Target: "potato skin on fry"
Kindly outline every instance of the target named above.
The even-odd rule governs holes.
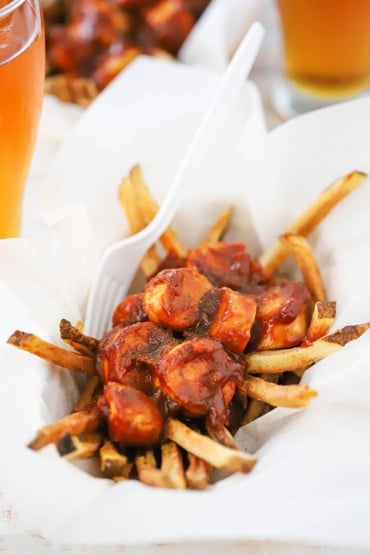
[[[79,435],[85,432],[94,432],[100,426],[100,418],[95,409],[90,411],[85,411],[75,412],[70,414],[56,422],[45,426],[39,430],[35,438],[29,443],[28,447],[34,450],[38,450],[51,443],[54,443],[58,441],[66,434],[75,435]]]
[[[73,371],[81,372],[92,376],[96,373],[93,359],[89,357],[61,348],[44,340],[33,334],[17,330],[8,338],[7,343],[11,344],[21,349],[29,352],[47,361]]]
[[[291,371],[304,368],[343,348],[348,343],[357,339],[370,328],[370,323],[365,323],[361,324],[345,326],[345,327],[329,335],[323,337],[310,344],[292,348],[252,352],[244,356],[247,372],[253,374],[257,373],[272,374]]]
[[[285,233],[292,233],[307,236],[313,231],[334,207],[346,196],[364,182],[368,176],[364,172],[354,171],[337,180],[328,187],[322,191],[320,195],[298,216],[285,231]],[[277,238],[272,247],[263,253],[259,260],[264,270],[272,275],[284,261],[289,253],[289,249]]]

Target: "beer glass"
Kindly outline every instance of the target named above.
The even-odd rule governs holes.
[[[45,71],[45,55],[44,34],[41,11],[39,0],[0,0],[0,238],[19,236],[20,230],[23,192],[34,149],[43,96]]]
[[[283,116],[287,117],[338,101],[351,98],[367,91],[370,81],[370,0],[276,0],[282,33],[285,77],[275,84],[273,90],[273,101],[276,108]]]

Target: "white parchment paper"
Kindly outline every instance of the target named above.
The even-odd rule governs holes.
[[[263,2],[259,0],[212,0],[208,7],[192,31],[179,52],[179,57],[184,63],[198,66],[217,71],[224,70],[232,54],[253,21],[258,21],[261,15]]]
[[[116,189],[120,178],[132,164],[141,161],[153,193],[161,200],[215,82],[211,75],[143,59],[102,95],[99,103],[84,115],[59,154],[41,196],[51,231],[33,240],[11,240],[0,243],[0,300],[4,317],[0,329],[0,430],[4,447],[0,459],[0,487],[21,515],[48,537],[69,542],[127,544],[208,539],[234,539],[305,540],[312,542],[370,547],[370,410],[369,333],[308,371],[304,380],[320,391],[307,410],[275,410],[239,432],[238,441],[260,459],[251,475],[232,475],[203,492],[154,490],[134,481],[114,485],[105,480],[93,478],[57,456],[52,446],[36,454],[24,447],[38,427],[59,417],[72,406],[77,390],[67,373],[3,343],[16,327],[56,341],[59,318],[80,319],[94,262],[107,243],[128,232],[117,204]],[[230,237],[249,242],[253,250],[270,243],[318,192],[336,177],[354,169],[370,172],[370,100],[341,105],[297,119],[264,136],[262,120],[251,117],[259,111],[258,96],[249,84],[214,142],[205,149],[203,162],[195,170],[174,224],[185,244],[194,244],[226,202],[236,205],[236,218]],[[365,184],[331,214],[311,239],[324,271],[330,297],[338,301],[338,325],[370,320],[368,276],[370,241],[370,183]],[[188,88],[182,81],[182,71],[192,71]],[[146,82],[153,82],[151,98],[144,94]],[[160,94],[158,70],[166,86]]]

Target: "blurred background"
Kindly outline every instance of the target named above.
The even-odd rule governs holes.
[[[251,77],[257,83],[262,96],[269,129],[300,113],[367,93],[370,81],[370,2],[366,0],[342,0],[338,3],[333,0],[208,0],[43,0],[47,46],[46,91],[62,99],[85,107],[122,71],[140,54],[170,59],[179,58],[183,62],[222,71],[236,46],[252,21],[258,19],[265,25],[266,36]],[[283,29],[285,41],[281,40]]]
[[[177,56],[182,45],[196,23],[210,4],[210,0],[43,0],[47,45],[46,91],[65,101],[86,107],[95,97],[119,72],[123,70],[141,53],[171,59]],[[276,75],[280,73],[281,62],[278,19],[274,0],[243,0],[250,5],[251,13],[262,21],[267,31],[261,51],[251,77],[259,86],[265,106],[267,120],[270,129],[282,120],[273,110],[269,99],[271,83]]]

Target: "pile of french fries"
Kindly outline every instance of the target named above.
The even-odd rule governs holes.
[[[101,394],[103,385],[96,373],[95,359],[100,339],[84,335],[82,323],[72,324],[66,320],[60,320],[60,336],[69,349],[51,344],[33,334],[17,331],[8,339],[8,343],[34,354],[54,364],[86,375],[86,384],[72,412],[60,420],[41,428],[28,446],[36,451],[50,444],[55,444],[61,456],[70,460],[84,458],[99,457],[102,476],[118,482],[133,477],[150,486],[181,489],[204,489],[211,483],[214,469],[221,469],[231,472],[249,472],[257,462],[255,457],[240,450],[226,427],[216,432],[209,425],[204,433],[177,418],[169,417],[166,424],[165,440],[159,449],[122,449],[109,438],[97,410],[96,401]],[[244,410],[243,424],[249,423],[274,407],[302,408],[307,406],[310,400],[317,392],[299,382],[303,374],[312,364],[337,351],[369,329],[370,323],[347,326],[334,332],[329,332],[335,321],[336,309],[335,301],[328,301],[320,270],[306,238],[338,203],[368,178],[363,172],[352,172],[331,185],[301,214],[260,258],[261,266],[270,274],[274,276],[288,255],[293,255],[304,281],[315,302],[304,345],[283,349],[252,351],[243,355],[245,366],[245,380],[237,391],[238,399]],[[144,228],[156,215],[158,207],[145,182],[140,166],[134,166],[119,187],[119,199],[133,235]],[[233,213],[232,207],[227,207],[213,224],[204,240],[205,244],[220,241],[228,229]],[[186,249],[170,226],[159,239],[166,252],[185,257]],[[156,271],[161,261],[156,244],[148,250],[141,262],[141,268],[145,276],[151,276]]]

